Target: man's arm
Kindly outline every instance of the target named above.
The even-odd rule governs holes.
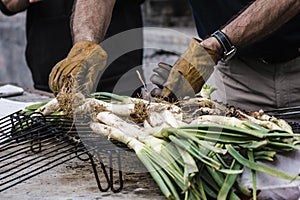
[[[100,72],[101,72],[105,69],[107,58],[107,53],[98,45],[103,39],[110,23],[115,0],[75,0],[71,21],[71,26],[73,41],[74,44],[66,58],[55,65],[49,76],[49,86],[55,95],[59,95],[65,91],[70,92],[76,91],[82,94],[90,94]]]
[[[300,0],[256,0],[248,7],[235,18],[221,29],[229,38],[233,44],[237,47],[243,47],[258,41],[263,38],[267,36],[275,31],[300,12]],[[202,42],[203,46],[221,53],[222,49],[215,38],[211,37]]]
[[[110,23],[112,12],[115,2],[115,0],[76,0],[73,13],[72,20],[72,25],[73,43],[81,41],[91,41],[97,43],[101,42],[103,39]]]
[[[189,88],[184,85],[190,86],[191,86],[195,93],[199,92],[205,82],[212,72],[214,64],[223,57],[224,59],[224,50],[216,38],[220,37],[220,33],[215,37],[210,37],[202,41],[199,46],[195,40],[189,47],[181,57],[176,62],[172,68],[161,64],[159,66],[156,70],[154,76],[150,77],[152,82],[162,88],[156,88],[150,92],[155,96],[163,97],[168,100],[174,94],[177,98],[192,94],[193,93],[188,94]],[[240,47],[246,46],[258,41],[275,31],[284,24],[295,16],[300,10],[300,0],[253,0],[251,4],[237,15],[233,20],[229,22],[221,28],[221,31],[227,35],[233,45],[239,48]],[[197,73],[192,74],[192,69],[196,69]],[[184,84],[184,79],[188,84]],[[190,62],[187,64],[184,62]]]

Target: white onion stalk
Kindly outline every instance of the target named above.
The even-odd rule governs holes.
[[[195,106],[211,108],[223,110],[226,110],[226,107],[210,99],[201,97],[196,97],[198,98],[191,98],[187,100],[185,100],[181,102],[180,103],[185,106]]]
[[[263,110],[259,110],[258,112],[252,112],[251,115],[252,116],[259,120],[264,121],[269,121],[274,123],[280,127],[284,130],[290,133],[293,133],[291,126],[284,120],[276,118],[276,117],[265,114]]]
[[[134,104],[115,104],[104,102],[104,101],[92,98],[88,98],[90,99],[86,99],[84,104],[83,104],[77,108],[77,111],[84,111],[84,112],[88,110],[89,111],[93,110],[97,107],[103,107],[103,109],[111,112],[117,115],[122,116],[129,116],[132,111],[133,113],[134,109]]]
[[[269,121],[265,121],[257,119],[254,117],[248,115],[239,110],[235,111],[238,112],[240,116],[242,116],[244,121],[245,120],[246,120],[254,123],[271,130],[279,130],[288,131],[286,132],[292,133],[292,131],[290,130],[286,130],[283,128],[274,123],[275,122]]]
[[[135,103],[142,102],[146,104],[149,108],[151,110],[160,111],[165,110],[169,110],[173,113],[177,113],[178,114],[182,113],[182,112],[181,108],[175,105],[168,102],[163,102],[159,103],[155,102],[150,102],[146,100],[140,99],[136,99],[132,102]]]
[[[42,114],[46,116],[49,115],[53,114],[53,113],[58,111],[60,110],[60,106],[56,98],[54,98],[51,100],[46,104],[37,109],[36,112],[42,113]]]
[[[143,142],[148,142],[150,139],[152,142],[149,143],[154,143],[153,141],[156,141],[155,146],[157,146],[159,142],[163,142],[163,140],[153,137],[152,134],[160,132],[162,128],[169,127],[171,127],[166,125],[153,127],[144,128],[140,127],[137,125],[126,121],[114,114],[109,112],[100,112],[96,117],[98,121],[107,125],[118,129],[126,133],[128,136],[133,137]]]
[[[210,123],[224,125],[236,127],[242,128],[246,129],[247,127],[242,120],[240,120],[234,117],[230,117],[214,115],[202,115],[204,116],[200,116],[196,119],[194,120],[189,124],[193,124]]]
[[[149,129],[152,128],[152,127],[147,120],[144,120],[143,125],[143,126],[145,129]]]
[[[128,146],[130,149],[134,149],[137,153],[138,152],[142,149],[144,145],[134,137],[124,132],[119,129],[108,125],[102,124],[98,122],[92,122],[90,125],[90,127],[95,133],[100,134],[109,138],[109,139],[111,138],[121,142]]]
[[[161,114],[165,123],[172,127],[179,127],[179,126],[183,124],[179,122],[182,122],[178,120],[177,120],[174,115],[174,114],[169,111],[169,110],[165,110],[161,112]]]
[[[96,118],[101,122],[109,126],[111,126],[118,129],[123,131],[124,132],[128,135],[135,138],[143,137],[147,136],[144,134],[146,133],[142,131],[140,127],[135,124],[127,122],[116,115],[112,113],[105,111],[107,112],[102,112],[98,113]]]
[[[148,119],[147,119],[149,124],[153,127],[162,126],[164,123],[167,126],[164,121],[162,116],[157,112],[151,112],[149,115]]]
[[[160,110],[160,111],[165,109],[169,110],[173,113],[177,113],[178,114],[182,113],[181,108],[175,105],[168,102],[155,102],[142,99],[138,98],[134,98],[126,96],[122,96],[110,93],[104,92],[99,92],[101,93],[100,96],[103,96],[109,98],[113,100],[116,100],[121,103],[126,104],[137,104],[142,103],[146,105],[150,110],[154,110],[156,111]]]

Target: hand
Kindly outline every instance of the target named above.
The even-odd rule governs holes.
[[[172,66],[168,64],[161,62],[158,65],[158,67],[153,69],[153,72],[156,72],[150,77],[150,81],[158,87],[156,88],[154,88],[151,92],[151,96],[158,97],[160,97],[164,86],[167,81],[168,78],[171,70],[172,68]]]
[[[75,90],[79,91],[80,90],[82,94],[86,95],[90,94],[91,91],[99,74],[104,68],[106,64],[107,59],[107,55],[105,51],[97,44],[89,41],[82,41],[78,42],[74,45],[66,58],[55,65],[50,74],[49,79],[49,87],[53,92],[55,96],[62,91],[69,93]]]
[[[187,96],[193,96],[200,91],[205,82],[209,78],[213,71],[213,67],[220,58],[220,55],[211,50],[205,48],[201,45],[199,40],[193,38],[189,45],[187,49],[175,63],[173,67],[164,63],[160,63],[158,68],[154,69],[155,74],[149,79],[159,87],[151,90],[151,95],[154,96],[163,98],[169,101],[174,101],[178,99]]]

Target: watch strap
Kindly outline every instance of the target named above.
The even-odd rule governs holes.
[[[211,36],[217,39],[218,43],[219,42],[223,49],[223,58],[224,60],[228,60],[232,58],[235,54],[236,53],[236,49],[234,45],[232,44],[230,40],[226,34],[219,30],[216,30]]]

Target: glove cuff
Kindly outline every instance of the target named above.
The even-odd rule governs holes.
[[[181,57],[182,57],[188,61],[193,65],[196,66],[197,62],[198,64],[197,58],[202,57],[200,56],[205,56],[209,55],[213,63],[214,61],[215,65],[220,59],[220,55],[216,52],[210,49],[204,47],[201,43],[202,41],[196,38],[192,38],[192,39],[189,44],[188,48]],[[207,55],[204,55],[205,54]]]
[[[98,48],[105,54],[107,54],[106,53],[99,44],[96,43],[91,41],[79,41],[74,44],[68,55],[69,58],[78,55],[79,53],[83,53],[80,55],[86,55],[86,56],[95,49]]]

